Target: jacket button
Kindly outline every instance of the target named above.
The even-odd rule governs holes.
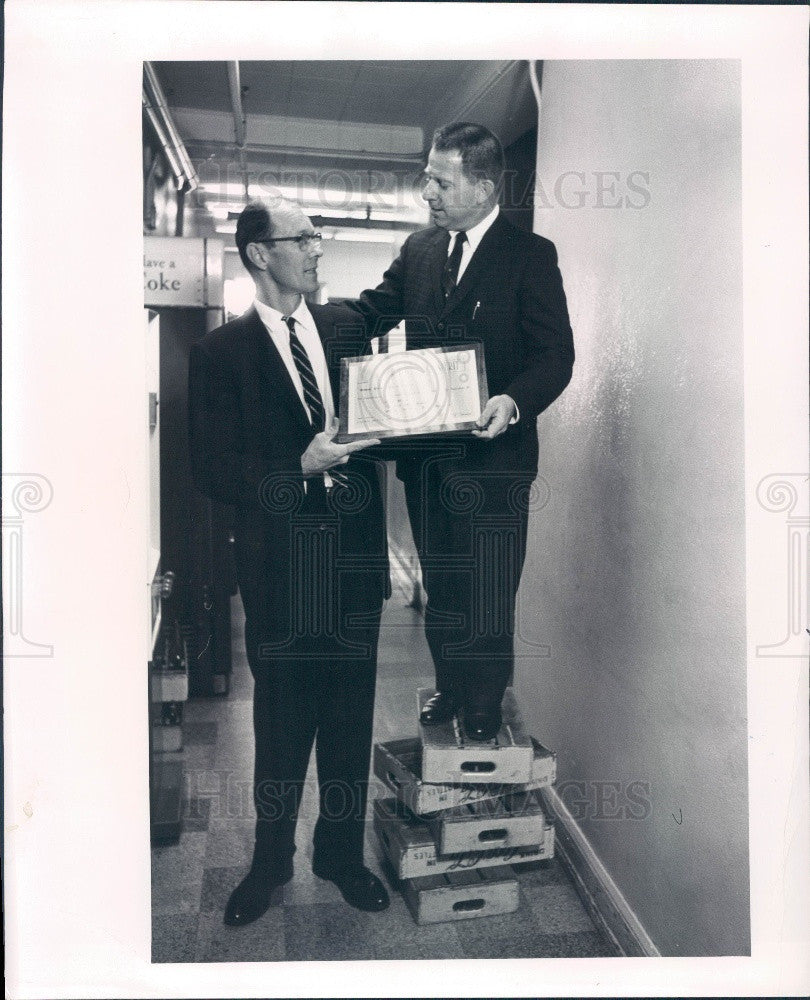
[[[436,327],[440,330],[444,330],[446,324],[442,321],[440,321]]]

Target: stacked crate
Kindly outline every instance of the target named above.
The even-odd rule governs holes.
[[[512,912],[518,908],[518,884],[510,864],[547,860],[554,854],[554,825],[540,798],[539,789],[555,782],[556,756],[524,732],[511,687],[503,700],[503,725],[494,740],[484,743],[466,741],[458,718],[430,727],[420,726],[420,737],[375,744],[374,773],[395,796],[374,801],[374,826],[384,853],[402,884],[402,891],[416,922],[422,924]],[[418,711],[434,692],[427,688],[418,690]]]
[[[188,650],[177,623],[168,624],[164,620],[150,665],[150,782],[151,834],[153,843],[179,840],[182,829],[183,764],[182,722],[183,708],[189,692]]]

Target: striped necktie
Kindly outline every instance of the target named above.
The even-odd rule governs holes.
[[[291,316],[281,317],[289,329],[289,338],[292,355],[301,380],[305,401],[311,417],[313,428],[317,434],[325,429],[325,412],[323,401],[311,363],[305,348],[295,332],[295,326],[296,320]],[[329,469],[328,474],[334,484],[348,486],[347,474]]]
[[[282,317],[289,330],[289,339],[292,355],[302,384],[305,401],[310,414],[312,425],[317,434],[325,429],[325,412],[322,398],[311,363],[304,347],[295,331],[296,320],[291,316]]]

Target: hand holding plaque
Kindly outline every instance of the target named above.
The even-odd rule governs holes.
[[[334,439],[341,443],[372,438],[387,439],[420,435],[473,431],[488,397],[481,344],[464,344],[342,359],[338,433]]]

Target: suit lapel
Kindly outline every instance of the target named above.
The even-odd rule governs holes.
[[[336,417],[339,405],[342,359],[371,353],[362,319],[357,315],[329,304],[321,305],[310,303],[308,307],[323,347]]]
[[[333,331],[333,326],[328,317],[328,308],[324,306],[313,303],[307,303],[307,307],[313,319],[319,337],[325,349],[329,339]]]
[[[434,243],[428,254],[428,262],[432,303],[436,314],[441,313],[445,305],[444,294],[441,282],[442,275],[447,261],[450,237],[447,231],[436,227]]]
[[[312,303],[306,303],[315,325],[316,331],[323,347],[327,365],[327,374],[329,378],[333,401],[333,406],[337,415],[338,398],[336,394],[335,377],[333,370],[334,366],[331,360],[333,346],[330,342],[335,333],[333,324],[328,317],[328,308]]]
[[[303,430],[311,432],[312,428],[289,372],[278,350],[253,306],[244,316],[246,335],[256,354],[263,385],[266,389],[269,401],[274,408],[283,407],[294,413]]]

